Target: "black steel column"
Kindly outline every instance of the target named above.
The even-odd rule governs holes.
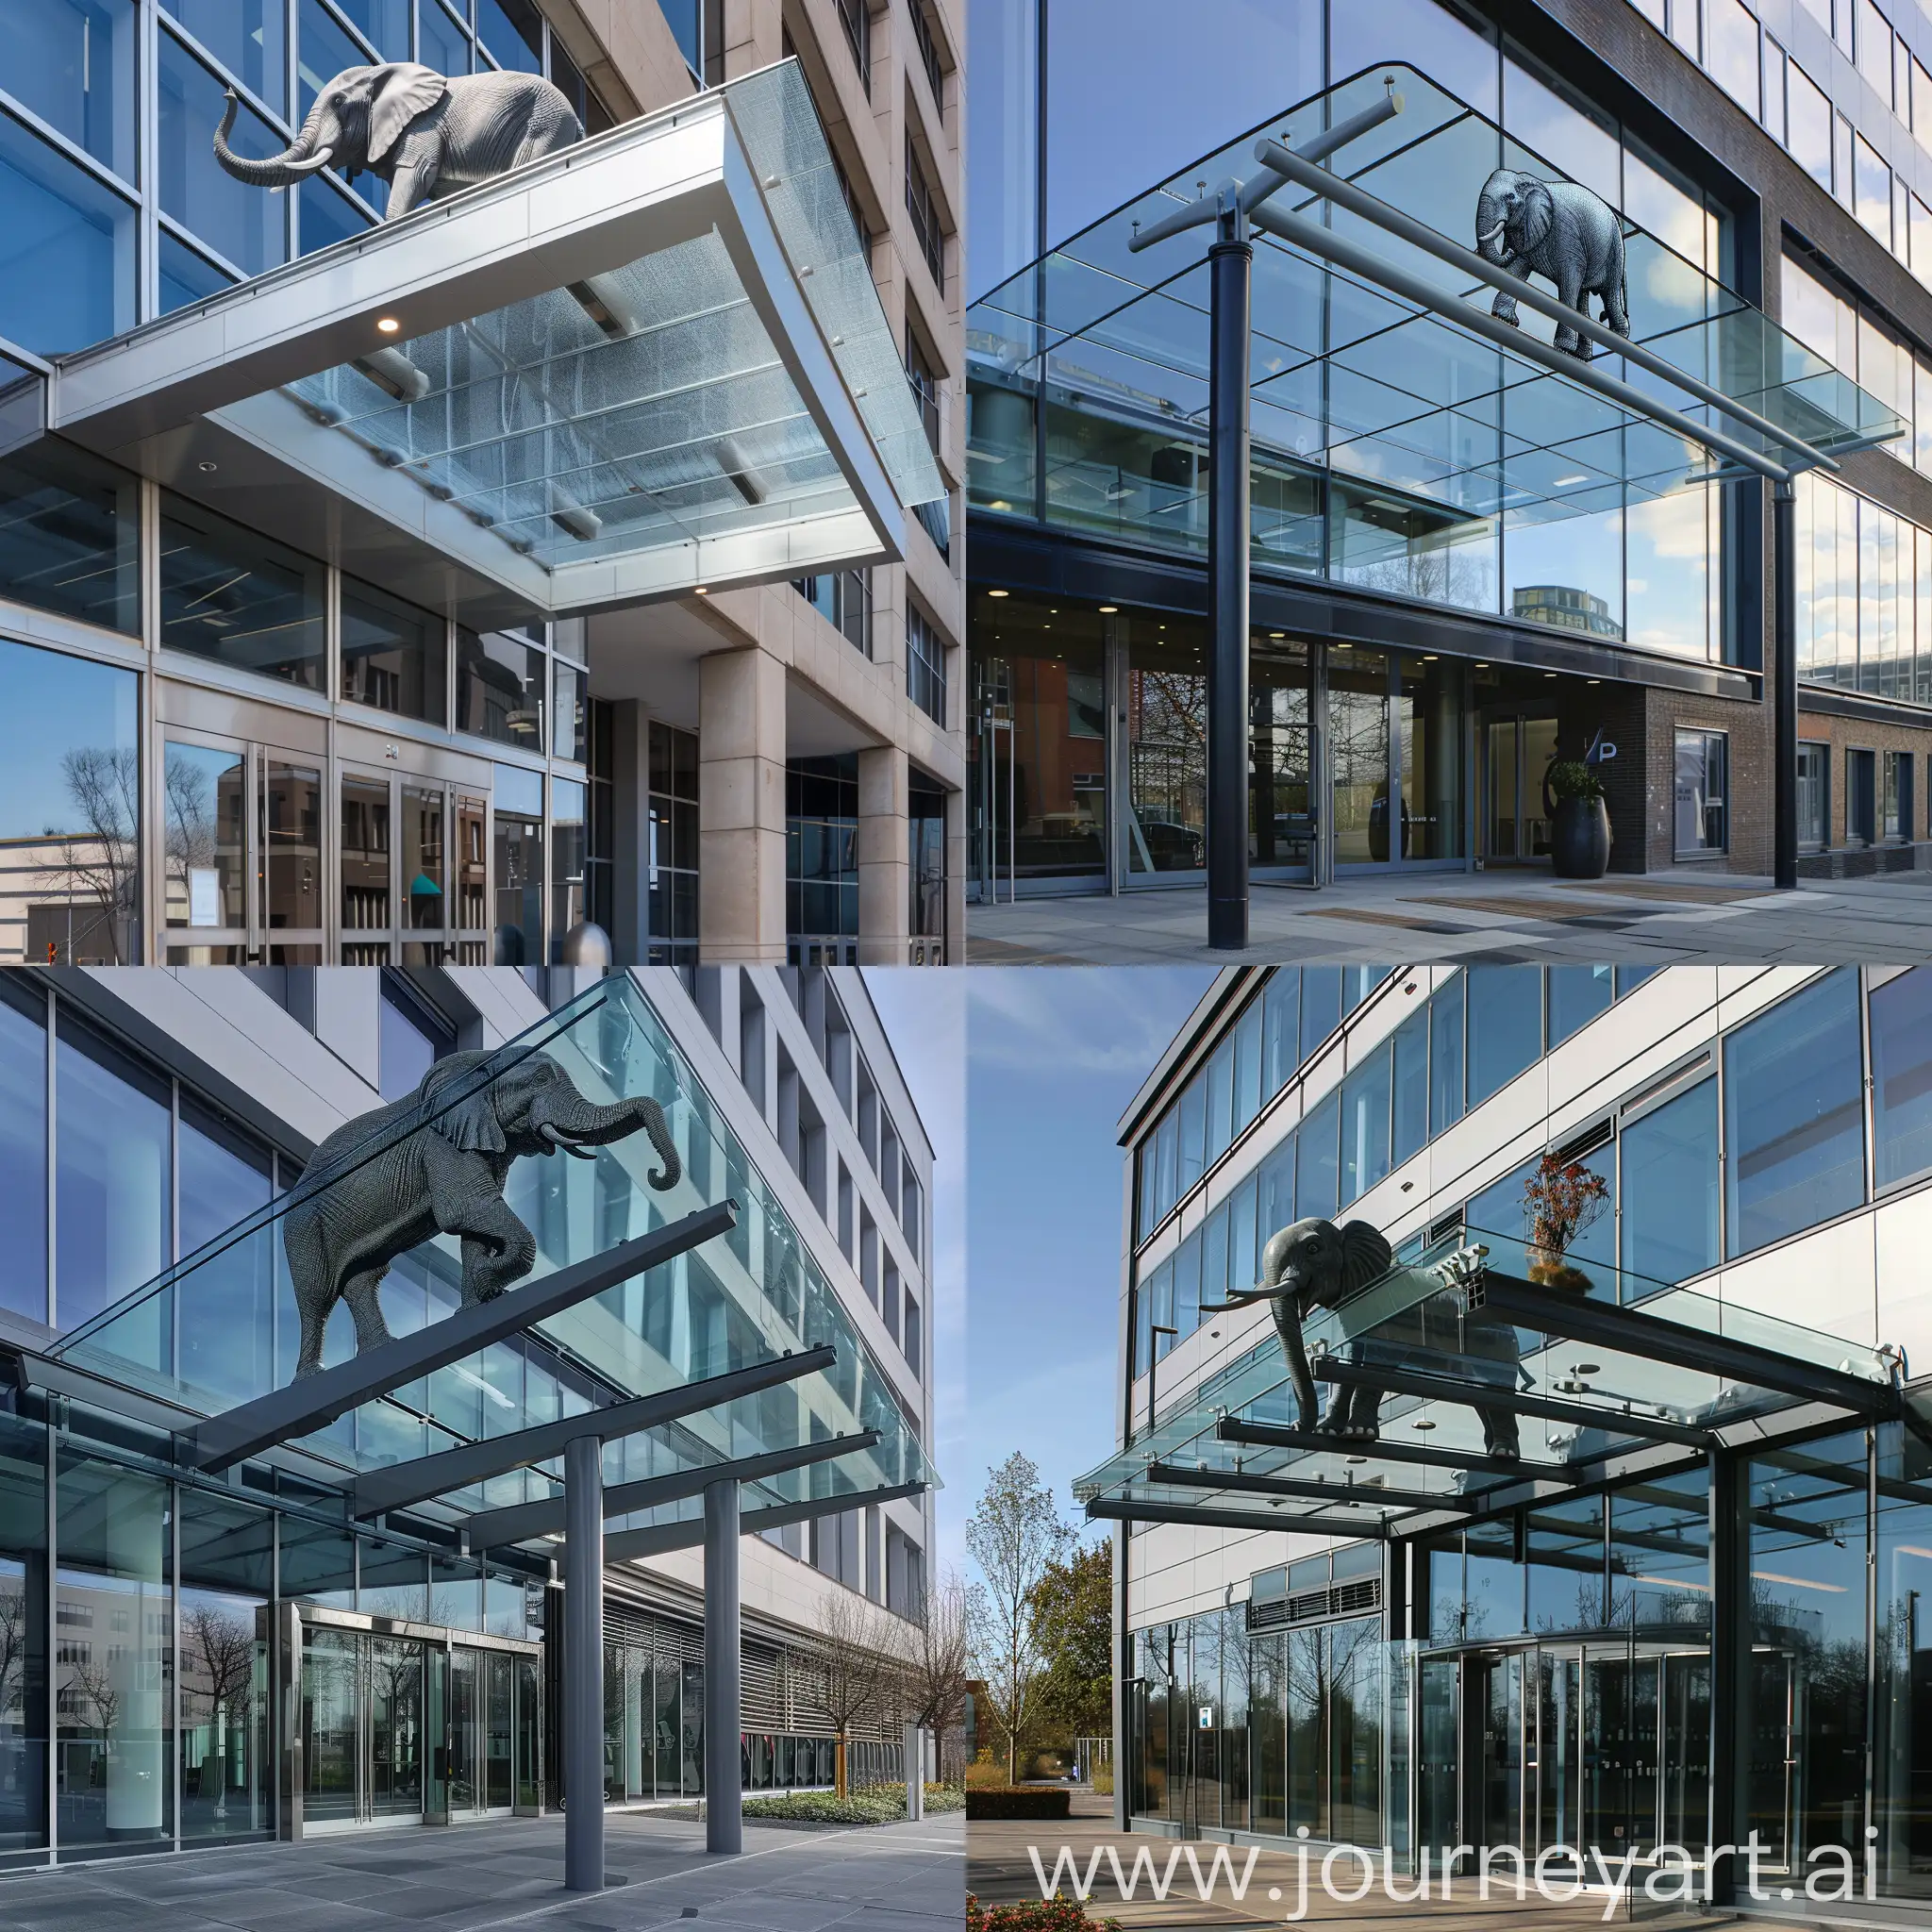
[[[1798,824],[1797,777],[1797,701],[1794,484],[1789,477],[1774,485],[1774,675],[1775,685],[1774,803],[1774,886],[1782,891],[1797,889]]]
[[[1712,1903],[1734,1904],[1748,1884],[1748,1864],[1742,1853],[1750,1828],[1752,1614],[1748,1459],[1742,1455],[1714,1451],[1709,1459],[1708,1532],[1711,1622],[1708,1844],[1741,1848],[1712,1860],[1709,1873]]]
[[[566,1545],[563,1745],[566,1889],[575,1891],[601,1891],[605,1874],[603,1547],[602,1441],[594,1435],[575,1436],[565,1447]]]
[[[1244,950],[1248,941],[1250,430],[1249,356],[1253,249],[1239,216],[1230,208],[1223,213],[1218,241],[1209,248],[1211,315],[1209,460],[1208,801],[1208,944],[1216,950]]]
[[[741,1528],[740,1485],[734,1478],[713,1481],[704,1491],[704,1765],[708,1853],[736,1857],[742,1852],[742,1822],[740,1553]]]

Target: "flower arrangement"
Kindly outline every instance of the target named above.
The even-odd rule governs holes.
[[[1597,1220],[1609,1203],[1609,1187],[1606,1179],[1579,1162],[1545,1153],[1524,1184],[1524,1219],[1529,1249],[1529,1277],[1540,1285],[1585,1292],[1591,1287],[1588,1274],[1565,1262],[1565,1255],[1577,1235]]]

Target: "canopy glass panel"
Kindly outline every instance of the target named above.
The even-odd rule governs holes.
[[[618,1483],[874,1429],[876,1446],[745,1486],[745,1509],[938,1481],[892,1390],[798,1230],[681,1056],[635,978],[605,980],[478,1063],[428,1115],[408,1108],[371,1143],[364,1161],[380,1158],[511,1078],[530,1056],[547,1056],[593,1104],[649,1094],[662,1106],[683,1167],[677,1183],[662,1192],[647,1185],[658,1160],[643,1131],[600,1147],[513,1160],[504,1200],[536,1237],[537,1260],[526,1283],[728,1198],[739,1207],[736,1229],[541,1324],[525,1338],[494,1345],[358,1407],[298,1445],[346,1473],[374,1469],[585,1410],[597,1391],[616,1399],[671,1389],[825,1343],[838,1351],[835,1366],[606,1446],[606,1480]],[[54,1346],[54,1357],[207,1417],[289,1384],[295,1369],[297,1325],[283,1240],[287,1195],[235,1226]],[[408,1334],[447,1316],[460,1301],[461,1256],[455,1238],[441,1235],[400,1257],[381,1285],[382,1308],[392,1334]],[[457,1513],[560,1495],[560,1459],[454,1492],[432,1508]],[[349,1357],[356,1344],[346,1307],[337,1307],[325,1331],[325,1368]],[[630,1518],[636,1525],[701,1516],[701,1496]],[[329,1180],[331,1190],[354,1183],[354,1166]]]
[[[1415,69],[1380,65],[1307,100],[1073,237],[974,303],[967,318],[974,504],[1124,535],[1195,548],[1205,547],[1210,305],[1202,228],[1130,252],[1132,237],[1224,178],[1257,176],[1256,136],[1277,136],[1292,146],[1381,101],[1391,79],[1404,110],[1338,150],[1330,170],[1465,248],[1473,245],[1478,192],[1499,164],[1562,180],[1564,173]],[[1314,256],[1257,232],[1255,238],[1251,380],[1256,560],[1292,569],[1359,575],[1359,547],[1376,528],[1408,557],[1424,539],[1447,552],[1490,518],[1519,524],[1575,518],[1652,500],[1727,472],[1707,449]],[[1657,236],[1622,214],[1633,340],[1827,455],[1895,437],[1895,414]],[[1496,290],[1379,226],[1290,185],[1266,205],[1315,222],[1487,316]],[[1782,462],[1788,450],[1669,382],[1599,348],[1596,367],[1701,424]],[[1349,483],[1357,555],[1326,558],[1309,525],[1323,474]],[[1447,554],[1438,558],[1437,582],[1407,587],[1441,600],[1457,567]],[[1549,344],[1556,323],[1524,308],[1523,333]],[[1047,460],[1038,475],[1036,430]]]
[[[555,289],[296,380],[288,387],[317,421],[335,428],[545,567],[855,509],[858,500],[792,378],[723,237],[714,229],[566,288]],[[816,113],[795,58],[725,86],[721,92],[793,270],[901,499],[908,508],[945,493]]]
[[[1296,1402],[1280,1340],[1274,1334],[1165,1407],[1127,1445],[1075,1484],[1075,1496],[1109,1515],[1145,1506],[1291,1530],[1299,1518],[1332,1530],[1340,1513],[1367,1536],[1419,1509],[1459,1510],[1488,1491],[1544,1484],[1562,1489],[1601,1474],[1611,1460],[1662,1445],[1691,1454],[1724,1431],[1816,1402],[1857,1415],[1898,1413],[1896,1353],[1818,1333],[1729,1300],[1602,1265],[1548,1257],[1522,1238],[1470,1227],[1446,1236],[1303,1327],[1318,1385],[1328,1382],[1327,1421],[1346,1390],[1381,1387],[1378,1439],[1266,1440],[1296,1423]],[[1722,1369],[1697,1364],[1701,1346],[1735,1351]],[[1493,1454],[1497,1440],[1514,1435],[1514,1459]],[[1754,1361],[1768,1386],[1735,1373]]]

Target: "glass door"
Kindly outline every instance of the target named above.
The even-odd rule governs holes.
[[[372,1636],[367,1641],[370,1677],[369,1714],[368,1814],[374,1818],[420,1818],[424,1811],[423,1715],[424,1664],[422,1644],[406,1640]]]
[[[307,1824],[357,1821],[360,1815],[360,1640],[355,1632],[315,1628],[306,1632],[301,1667],[301,1735],[303,1749],[303,1818]]]
[[[1557,1846],[1577,1846],[1579,1839],[1580,1653],[1544,1651],[1534,1654],[1537,1703],[1533,1734],[1535,1757],[1529,1769],[1533,1776],[1537,1853]]]
[[[486,1686],[485,1707],[485,1754],[482,1788],[485,1809],[506,1812],[512,1808],[514,1800],[513,1759],[514,1658],[508,1653],[494,1651],[482,1654]]]
[[[1553,828],[1544,792],[1544,777],[1557,757],[1557,724],[1555,718],[1515,711],[1484,713],[1479,733],[1481,806],[1478,815],[1482,859],[1489,865],[1545,864],[1549,859]]]
[[[1417,1848],[1451,1846],[1460,1842],[1459,1741],[1460,1665],[1455,1657],[1424,1657],[1419,1665],[1419,1717],[1417,1749]]]
[[[482,1760],[480,1653],[459,1645],[451,1652],[449,1707],[449,1807],[452,1814],[473,1814],[482,1808],[478,1774]]]
[[[1311,698],[1311,653],[1305,642],[1284,639],[1258,639],[1250,647],[1251,793],[1249,825],[1250,861],[1255,876],[1294,880],[1310,879],[1317,825],[1313,792],[1314,753]]]
[[[344,765],[340,775],[337,818],[340,831],[341,957],[344,964],[484,964],[489,951],[488,829],[486,802],[475,788]]]
[[[1332,859],[1337,870],[1389,862],[1392,850],[1390,821],[1391,788],[1389,658],[1386,653],[1338,643],[1329,647],[1327,719],[1329,742]]]
[[[1476,1845],[1520,1845],[1522,1841],[1523,1759],[1522,1655],[1471,1658],[1467,1670],[1471,1706],[1467,1721],[1472,1752],[1471,1789],[1476,1815],[1471,1822]]]

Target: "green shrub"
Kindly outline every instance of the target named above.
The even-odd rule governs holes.
[[[746,1794],[741,1805],[744,1817],[829,1824],[868,1825],[902,1822],[906,1816],[904,1786],[891,1784],[852,1790],[844,1800],[828,1791],[801,1791],[766,1796]],[[925,1805],[929,1815],[961,1810],[965,1798],[958,1787],[926,1785]]]
[[[969,1820],[1024,1819],[1036,1820],[1068,1819],[1071,1815],[1069,1791],[1065,1787],[1037,1787],[986,1788],[969,1787],[966,1796],[966,1814]]]
[[[1549,766],[1546,777],[1552,795],[1558,801],[1571,797],[1592,800],[1604,797],[1604,788],[1596,769],[1579,760],[1558,760]]]

